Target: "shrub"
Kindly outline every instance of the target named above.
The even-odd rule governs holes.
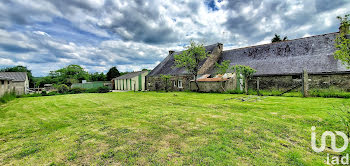
[[[47,94],[47,92],[46,91],[42,91],[41,95],[42,93],[42,96],[46,96]]]
[[[54,91],[52,92],[47,93],[46,97],[47,96],[49,96],[60,95],[60,94]]]
[[[32,94],[27,94],[19,96],[17,97],[19,98],[32,97],[38,97],[43,95],[39,93],[34,93]]]
[[[310,93],[310,96],[316,97],[333,98],[350,98],[350,93],[348,92],[346,92],[340,89],[328,88],[330,89],[316,89],[310,90],[309,95]]]
[[[78,87],[74,87],[70,89],[69,92],[70,94],[74,94],[85,93],[86,91],[86,89],[84,88]]]
[[[223,93],[228,94],[242,94],[245,92],[241,90],[228,90]]]
[[[110,91],[110,88],[106,86],[102,86],[104,87],[98,87],[97,90],[98,93],[106,93]]]
[[[5,93],[0,99],[0,103],[6,103],[10,101],[15,99],[16,98],[16,94],[14,93]]]
[[[89,88],[91,89],[87,89],[86,92],[89,93],[98,93],[98,89],[96,88]]]
[[[68,92],[69,91],[69,87],[67,85],[63,84],[62,84],[57,87],[59,88],[57,88],[59,93],[63,94]]]

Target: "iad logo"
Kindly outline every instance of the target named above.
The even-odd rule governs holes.
[[[347,149],[349,141],[348,137],[342,132],[338,131],[335,131],[336,134],[342,137],[344,141],[344,145],[340,148],[337,148],[336,145],[336,136],[333,132],[329,131],[325,131],[322,135],[321,140],[321,146],[318,148],[316,145],[316,131],[315,133],[316,128],[317,127],[313,126],[310,128],[312,129],[311,138],[311,145],[313,150],[318,153],[324,151],[326,146],[326,137],[329,136],[331,137],[331,148],[336,152],[342,152]]]

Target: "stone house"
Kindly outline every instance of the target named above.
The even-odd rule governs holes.
[[[13,90],[13,83],[11,78],[3,77],[0,76],[0,97],[1,97],[6,93],[11,93]]]
[[[146,76],[147,89],[152,91],[161,90],[165,90],[165,83],[161,80],[161,75],[169,75],[171,76],[169,80],[168,90],[175,91],[182,91],[194,89],[195,85],[190,83],[194,79],[192,75],[189,74],[185,68],[176,68],[175,65],[174,55],[180,54],[180,52],[169,51],[169,55],[157,66]],[[206,74],[212,70],[215,64],[219,59],[222,53],[223,49],[223,44],[217,42],[216,44],[205,46],[206,51],[209,55],[207,59],[202,60],[199,64],[199,69],[198,76]]]
[[[236,88],[242,86],[240,84],[241,80],[237,80],[235,73],[230,77],[218,79],[215,68],[215,62],[221,63],[225,60],[230,60],[231,66],[236,65],[244,65],[249,66],[257,70],[253,77],[249,82],[249,88],[256,88],[257,77],[259,81],[260,89],[274,89],[281,90],[288,89],[301,82],[301,74],[304,69],[308,72],[309,78],[310,88],[327,88],[333,86],[340,87],[350,91],[350,70],[345,67],[340,61],[335,59],[333,54],[335,50],[334,43],[337,33],[329,33],[320,35],[260,45],[228,50],[223,51],[223,45],[219,43],[205,47],[207,51],[211,53],[210,57],[200,63],[200,69],[198,81],[200,85],[200,89],[207,92],[216,91],[222,91],[223,87],[227,90]],[[160,78],[160,74],[171,75],[171,79],[174,83],[170,90],[176,91],[187,90],[192,90],[195,88],[192,76],[188,74],[184,68],[175,68],[173,55],[180,53],[178,52],[170,52],[168,56],[147,76],[148,90],[163,90],[164,86]],[[231,74],[233,71],[229,71]],[[179,85],[181,82],[181,88]]]
[[[146,85],[145,78],[149,71],[139,71],[135,72],[132,72],[121,76],[113,79],[115,86],[115,90],[135,91],[145,91],[146,89]]]
[[[18,95],[20,95],[27,94],[29,89],[29,80],[26,72],[0,72],[0,77],[4,77],[12,79],[13,88],[15,93]]]

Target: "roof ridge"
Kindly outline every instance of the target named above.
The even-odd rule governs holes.
[[[285,42],[289,42],[299,40],[310,38],[321,36],[333,34],[340,33],[338,32],[331,32],[333,33],[328,33],[316,35],[310,36],[299,38],[289,40],[281,41],[270,43],[255,45],[248,46],[244,47],[236,48],[228,50],[224,50],[223,53],[226,52],[234,50],[238,50],[243,49],[252,48],[262,46],[276,44]]]

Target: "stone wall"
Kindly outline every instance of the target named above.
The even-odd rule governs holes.
[[[300,75],[276,76],[260,76],[256,76],[251,79],[248,84],[249,85],[249,89],[253,89],[256,90],[256,86],[257,80],[258,77],[260,78],[259,85],[261,90],[276,90],[283,91],[289,89],[295,85],[300,84],[301,82],[301,73]],[[350,73],[339,73],[337,74],[309,74],[309,89],[326,89],[331,87],[335,87],[348,91],[350,91]]]
[[[4,95],[6,93],[10,93],[13,89],[13,83],[12,81],[4,80],[0,80],[0,97]]]
[[[190,90],[190,81],[193,80],[193,76],[191,75],[183,75],[179,76],[171,76],[171,77],[168,81],[168,90],[171,91],[183,91]],[[160,76],[146,76],[146,82],[147,90],[154,91],[166,90],[165,89],[165,81],[162,80]],[[182,81],[182,88],[179,87],[178,84],[179,81]]]
[[[202,81],[198,82],[199,87],[201,92],[223,92],[225,88],[226,92],[228,90],[235,90],[236,88],[236,79],[234,78],[232,78],[226,81]],[[191,90],[194,91],[197,89],[197,88],[194,81],[191,81]]]
[[[13,86],[16,94],[19,95],[27,94],[26,93],[26,82],[13,82]]]

